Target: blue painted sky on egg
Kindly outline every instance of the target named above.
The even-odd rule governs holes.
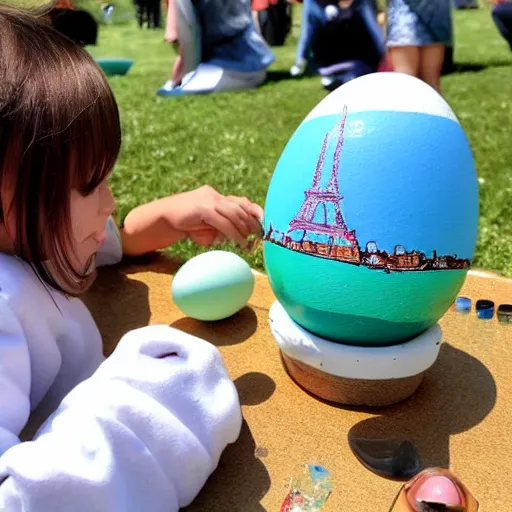
[[[360,245],[363,249],[369,241],[375,241],[380,249],[392,252],[396,245],[403,245],[408,252],[414,249],[425,252],[429,257],[435,249],[439,255],[456,255],[463,258],[471,258],[475,247],[478,218],[478,188],[472,155],[465,135],[459,124],[443,117],[407,112],[366,111],[348,114],[345,132],[345,140],[340,159],[338,176],[340,193],[343,197],[341,208],[348,230],[355,230]],[[278,163],[270,184],[265,207],[265,227],[272,223],[273,228],[285,232],[304,200],[304,191],[310,188],[324,135],[336,125],[341,116],[331,115],[313,119],[299,127],[288,143]],[[330,142],[324,165],[322,185],[326,185],[332,168],[336,136]],[[294,238],[300,238],[301,233],[296,233]]]

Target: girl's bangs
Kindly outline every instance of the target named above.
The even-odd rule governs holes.
[[[72,153],[68,156],[72,159],[71,166],[74,171],[73,186],[84,195],[88,195],[106,179],[112,171],[120,151],[121,135],[118,110],[113,95],[106,86],[105,89],[98,91],[96,97],[91,98],[90,104],[74,121],[70,131]]]

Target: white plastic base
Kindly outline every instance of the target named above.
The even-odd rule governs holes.
[[[438,357],[441,345],[442,335],[441,327],[437,324],[411,341],[398,345],[382,347],[368,347],[345,345],[320,338],[302,328],[292,320],[280,303],[276,301],[272,306],[269,312],[271,331],[282,352],[289,357],[332,376],[362,380],[384,380],[406,378],[421,374],[431,367]]]

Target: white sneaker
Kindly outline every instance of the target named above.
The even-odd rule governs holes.
[[[169,91],[175,88],[175,85],[173,81],[171,80],[167,80],[161,88],[161,90]]]
[[[167,80],[162,87],[160,87],[157,91],[157,95],[162,96],[166,96],[170,95],[175,88],[175,83],[171,80]]]
[[[296,77],[302,75],[303,72],[302,67],[297,64],[294,64],[290,69],[290,74],[292,77]]]
[[[323,76],[325,77],[321,77],[320,82],[321,80],[321,85],[324,87],[329,87],[333,84],[334,80],[332,77]]]

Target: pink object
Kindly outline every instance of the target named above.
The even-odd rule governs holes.
[[[415,500],[434,503],[442,503],[448,505],[463,505],[463,502],[459,492],[455,484],[451,480],[444,476],[432,476],[423,482],[416,493]]]
[[[278,2],[278,0],[252,0],[252,10],[255,11],[261,11],[269,8],[270,5],[276,5]]]

